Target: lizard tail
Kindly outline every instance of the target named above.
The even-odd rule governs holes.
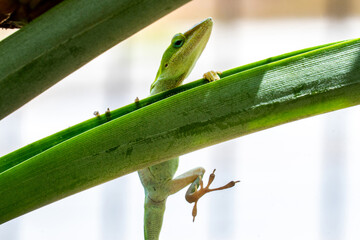
[[[144,234],[145,240],[158,240],[159,238],[160,233],[162,225],[165,208],[166,200],[160,202],[156,202],[151,199],[147,196],[145,198],[144,225]]]

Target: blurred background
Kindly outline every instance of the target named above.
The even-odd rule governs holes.
[[[168,198],[161,239],[207,239],[211,240],[244,239],[311,239],[331,240],[360,238],[360,147],[360,106],[346,109],[290,123],[243,137],[182,156],[178,171],[178,175],[199,165],[207,169],[206,177],[216,167],[217,173],[213,186],[220,186],[231,180],[241,180],[240,184],[229,190],[210,194],[199,201],[197,218],[193,224],[191,214],[192,206],[184,200],[185,190]],[[196,23],[209,16],[214,18],[214,29],[208,45],[187,81],[197,80],[208,70],[224,70],[291,51],[335,41],[360,37],[360,2],[354,0],[195,0],[158,21],[100,56],[3,120],[0,125],[0,157],[25,145],[92,117],[96,109],[102,113],[108,108],[115,109],[130,103],[137,97],[141,99],[148,96],[150,85],[154,79],[163,53],[175,33],[185,31]],[[143,190],[137,175],[133,173],[66,198],[0,225],[0,240],[86,239],[90,240],[143,239]],[[1,39],[11,34],[15,30],[0,30]]]

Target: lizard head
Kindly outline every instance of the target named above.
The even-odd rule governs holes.
[[[172,38],[170,46],[166,50],[163,55],[157,75],[154,82],[151,86],[151,94],[153,94],[174,88],[180,85],[183,81],[190,73],[205,47],[209,39],[213,24],[212,18],[207,18],[184,33],[178,33]]]

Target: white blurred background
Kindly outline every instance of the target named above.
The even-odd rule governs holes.
[[[241,183],[230,190],[210,194],[199,201],[197,218],[193,224],[191,213],[192,207],[184,199],[185,190],[168,198],[161,239],[207,239],[211,240],[244,239],[298,239],[317,240],[360,239],[360,147],[360,107],[352,107],[347,109],[290,123],[187,154],[181,158],[178,174],[200,165],[207,169],[206,177],[216,167],[218,174],[212,186],[220,186],[231,180],[241,179]],[[175,33],[184,31],[206,17],[212,16],[215,22],[213,32],[207,47],[187,81],[198,80],[207,70],[224,70],[291,51],[345,39],[360,37],[360,3],[355,0],[195,0],[165,17],[100,56],[3,120],[0,125],[0,157],[25,145],[92,117],[94,110],[105,111],[107,107],[115,109],[130,103],[137,97],[141,99],[148,96],[150,85],[154,79],[163,53]],[[143,190],[137,175],[134,173],[71,196],[0,225],[0,240],[35,240],[85,239],[90,240],[143,239]],[[13,32],[8,30],[0,30],[1,38]]]

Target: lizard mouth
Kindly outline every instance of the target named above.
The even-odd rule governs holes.
[[[210,37],[211,32],[212,30],[213,22],[212,18],[207,18],[190,29],[184,33],[185,38],[187,43],[184,50],[183,51],[191,52],[198,55],[198,56],[194,58],[195,62],[200,55],[204,49]]]
[[[211,17],[208,18],[195,25],[190,29],[183,34],[187,37],[188,37],[192,35],[193,35],[193,33],[197,31],[201,28],[206,29],[210,29],[210,30],[212,29],[213,21]]]

